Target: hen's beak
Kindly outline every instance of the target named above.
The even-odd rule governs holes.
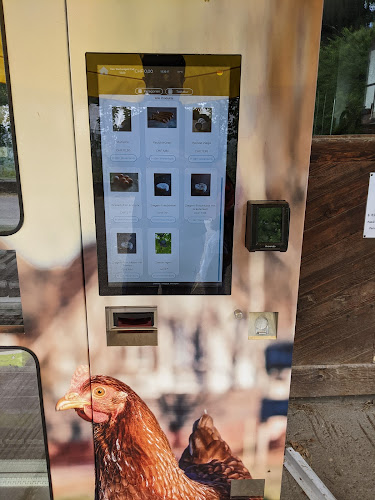
[[[91,401],[87,401],[87,400],[81,397],[76,393],[68,393],[57,402],[56,407],[56,411],[59,411],[71,409],[83,409],[86,405],[91,405]]]

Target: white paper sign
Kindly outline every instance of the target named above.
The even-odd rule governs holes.
[[[368,193],[366,209],[364,230],[363,237],[366,238],[375,238],[375,173],[371,173],[370,176],[369,186]]]

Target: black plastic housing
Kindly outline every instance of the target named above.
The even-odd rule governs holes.
[[[290,213],[289,204],[284,200],[260,201],[247,201],[247,208],[246,229],[245,240],[245,246],[250,252],[259,251],[279,251],[283,252],[287,251],[289,235]],[[267,222],[266,212],[275,216],[275,220]],[[267,237],[263,237],[266,233]]]

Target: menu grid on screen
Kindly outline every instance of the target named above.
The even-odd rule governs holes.
[[[95,202],[100,294],[105,295],[128,294],[193,294],[230,294],[239,92],[239,76],[240,56],[204,56],[117,54],[87,54],[88,91]]]

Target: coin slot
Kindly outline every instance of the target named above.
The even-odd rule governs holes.
[[[113,323],[115,327],[120,328],[137,328],[154,327],[154,312],[130,312],[126,313],[113,313]]]

